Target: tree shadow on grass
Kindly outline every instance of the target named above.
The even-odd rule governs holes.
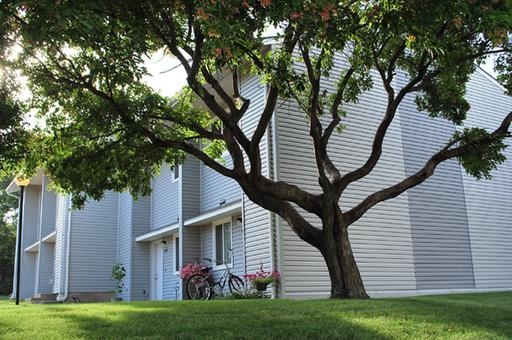
[[[374,330],[353,323],[348,320],[340,320],[336,317],[328,314],[317,313],[313,314],[301,310],[291,313],[287,308],[280,312],[272,307],[271,301],[263,308],[258,304],[253,305],[242,302],[246,305],[241,308],[239,301],[229,305],[233,307],[223,305],[220,309],[218,304],[210,302],[202,302],[203,306],[199,307],[194,303],[179,303],[178,308],[169,303],[160,303],[161,306],[137,304],[113,317],[103,317],[73,313],[58,314],[60,318],[64,318],[74,327],[74,332],[68,333],[69,337],[113,339],[134,339],[138,338],[153,339],[286,339],[392,339]],[[196,305],[191,309],[187,304]]]
[[[454,296],[348,301],[320,300],[316,301],[268,300],[222,301],[148,302],[144,303],[88,305],[66,307],[62,306],[51,307],[54,316],[68,325],[61,338],[113,339],[132,338],[159,339],[195,339],[199,338],[214,339],[377,339],[412,338],[512,338],[512,308],[507,299],[512,299],[512,295],[500,295],[506,300],[494,304],[492,299],[470,299]],[[501,299],[498,293],[494,301]]]

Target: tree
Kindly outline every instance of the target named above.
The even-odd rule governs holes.
[[[13,212],[17,205],[17,201],[14,197],[9,197],[5,191],[1,191],[0,194],[0,294],[6,294],[10,292],[12,288],[12,283],[14,267],[16,232],[16,227],[13,219],[14,215]],[[1,188],[4,188],[9,184],[10,178],[0,181]]]
[[[63,0],[3,1],[0,6],[4,46],[16,46],[17,59],[5,61],[27,77],[34,97],[32,108],[47,119],[46,136],[41,140],[33,164],[44,166],[61,189],[73,193],[74,204],[80,205],[88,198],[100,199],[105,190],[130,190],[135,194],[148,194],[149,180],[163,160],[171,164],[182,161],[187,154],[194,156],[219,173],[235,180],[252,201],[282,217],[301,238],[321,251],[330,274],[332,297],[367,297],[348,239],[349,227],[375,205],[396,196],[426,180],[442,161],[457,157],[468,172],[478,178],[490,176],[490,171],[503,161],[504,138],[508,136],[512,113],[505,114],[502,124],[493,131],[476,128],[459,131],[414,174],[389,187],[371,194],[351,209],[342,212],[339,201],[346,187],[371,173],[381,157],[383,140],[402,100],[409,93],[416,94],[418,108],[433,117],[443,117],[460,126],[470,106],[464,98],[466,83],[478,64],[494,53],[501,81],[508,91],[512,90],[510,54],[511,3],[507,0],[437,1],[356,1],[188,0],[121,2],[102,0],[78,3]],[[296,100],[304,112],[316,155],[311,170],[318,173],[319,194],[310,193],[295,185],[271,180],[262,174],[262,160],[259,146],[280,98]],[[372,151],[367,161],[354,171],[342,174],[331,160],[327,147],[333,134],[341,133],[345,106],[376,86],[382,86],[388,94],[386,110],[376,131],[368,131],[373,137]],[[188,88],[173,98],[163,97],[143,83],[145,56],[158,52],[175,57],[187,73]],[[252,103],[239,92],[239,75],[251,71],[267,83],[267,99],[255,130],[249,134],[238,126]],[[333,58],[341,54],[348,55],[346,69],[341,70],[334,91],[323,90],[325,76],[333,74]],[[268,49],[263,34],[269,25],[279,26],[280,42]],[[322,223],[321,230],[307,222],[298,207],[315,215]],[[217,77],[221,73],[232,75],[233,89],[223,88]],[[224,148],[233,160],[232,168],[217,160]],[[399,71],[408,79],[404,84],[393,81]],[[381,81],[371,82],[370,70],[378,71]],[[193,104],[199,98],[204,104],[206,111]],[[223,129],[210,129],[221,122]]]

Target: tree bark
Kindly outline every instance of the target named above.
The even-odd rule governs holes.
[[[329,272],[331,284],[331,298],[335,299],[352,298],[364,299],[369,297],[366,292],[364,286],[357,264],[355,260],[348,235],[348,226],[338,225],[332,231],[332,235],[324,235],[323,241],[319,249],[326,263]]]

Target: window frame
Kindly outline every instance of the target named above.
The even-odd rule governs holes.
[[[222,228],[222,238],[223,236],[222,243],[222,261],[225,261],[224,255],[226,251],[224,247],[225,247],[224,234],[225,236],[224,225],[229,223],[230,233],[230,241],[229,239],[230,248],[233,249],[233,224],[232,217],[228,217],[222,219],[216,220],[212,222],[212,265],[214,269],[220,269],[224,268],[224,264],[217,264],[217,244],[216,227],[220,225]],[[230,262],[227,264],[229,268],[233,268],[233,253],[231,253]]]
[[[172,183],[173,183],[180,180],[181,174],[181,168],[180,170],[181,165],[177,164],[174,164],[176,165],[170,167],[170,169],[172,172]],[[177,178],[176,176],[177,174]]]

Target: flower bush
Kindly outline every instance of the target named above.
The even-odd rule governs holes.
[[[204,269],[209,267],[208,266],[207,264],[199,263],[190,263],[183,266],[180,270],[180,277],[185,280],[189,279],[192,276],[196,274],[200,274],[204,276],[208,276],[209,275],[209,271]]]
[[[248,274],[244,275],[244,278],[253,284],[258,283],[271,284],[269,283],[279,282],[280,278],[280,274],[279,271],[273,271],[271,272],[263,270],[262,266],[261,266],[259,271],[255,272],[256,273]]]

